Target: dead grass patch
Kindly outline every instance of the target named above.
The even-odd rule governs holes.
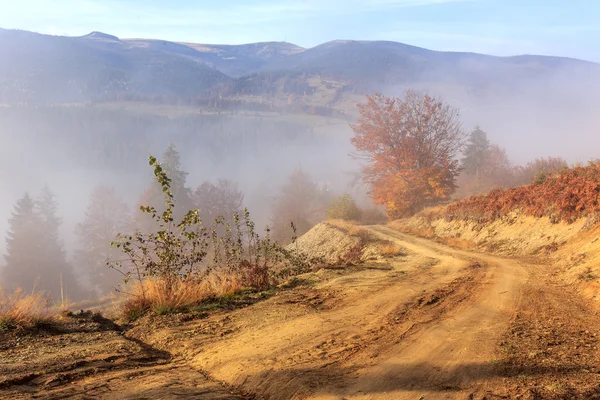
[[[131,285],[123,291],[125,298],[123,306],[123,315],[127,321],[133,321],[150,311],[158,315],[162,315],[188,311],[204,304],[230,298],[243,292],[249,288],[264,289],[270,287],[270,282],[264,283],[264,275],[251,269],[247,274],[237,274],[213,273],[203,278],[194,279],[174,278],[169,279],[154,277],[146,279],[142,282],[137,282]],[[251,283],[261,283],[260,287]]]
[[[389,223],[388,226],[392,229],[402,233],[407,233],[411,234],[425,238],[431,239],[436,237],[435,230],[429,225],[424,225],[418,226],[410,225],[404,220],[396,220]]]
[[[34,328],[53,323],[57,313],[55,309],[51,308],[48,300],[42,292],[27,294],[21,289],[17,289],[12,293],[7,293],[0,287],[0,330],[19,328],[26,329]]]
[[[366,229],[358,225],[356,222],[343,220],[330,220],[325,223],[341,230],[350,236],[359,238],[364,243],[366,243],[374,240],[371,233]]]
[[[378,248],[378,252],[384,257],[392,257],[397,255],[401,253],[402,249],[399,245],[393,242],[389,241],[381,241],[379,244]]]
[[[437,241],[448,246],[465,250],[471,249],[475,247],[475,244],[467,240],[458,238],[456,237],[445,237],[443,238],[438,238]]]
[[[133,321],[147,312],[151,312],[160,315],[168,314],[185,311],[195,306],[211,300],[240,292],[243,287],[241,277],[237,274],[215,274],[204,277],[187,278],[183,277],[147,277],[141,281],[137,281],[126,286],[121,290],[122,298],[122,313],[126,320]]]

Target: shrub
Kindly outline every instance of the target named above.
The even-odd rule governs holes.
[[[151,217],[155,227],[153,232],[145,233],[138,231],[131,235],[118,234],[112,245],[121,250],[125,255],[125,261],[109,261],[108,265],[122,273],[126,284],[130,284],[123,292],[128,296],[124,311],[128,319],[133,319],[150,310],[162,314],[184,309],[212,298],[234,293],[246,286],[261,291],[275,283],[279,278],[291,276],[308,270],[312,261],[305,256],[282,248],[270,238],[268,227],[263,238],[257,232],[246,208],[242,217],[236,212],[228,223],[223,216],[217,216],[211,225],[205,226],[200,219],[198,210],[189,210],[179,222],[174,221],[173,214],[175,207],[173,194],[170,189],[171,180],[155,158],[151,156],[149,161],[164,196],[164,210],[161,214],[152,206],[141,206],[140,210]]]
[[[401,253],[402,249],[399,245],[395,243],[390,241],[384,240],[385,241],[380,241],[378,246],[378,250],[381,255],[385,257],[392,257],[397,255]]]
[[[510,213],[517,210],[534,217],[549,217],[554,222],[563,221],[569,223],[583,217],[592,217],[600,212],[600,162],[591,162],[589,165],[563,169],[560,173],[552,175],[546,172],[538,176],[537,180],[529,185],[506,190],[497,189],[483,196],[476,196],[456,202],[445,209],[444,214],[447,219],[473,220],[479,222],[489,222],[504,217]]]
[[[348,221],[357,221],[361,218],[362,211],[357,205],[353,198],[348,194],[344,194],[344,195],[336,197],[331,201],[327,210],[327,219],[340,219]]]

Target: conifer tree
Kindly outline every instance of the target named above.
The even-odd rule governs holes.
[[[90,197],[90,202],[85,212],[85,219],[76,226],[76,231],[79,247],[75,254],[75,259],[80,267],[88,272],[93,287],[100,295],[110,292],[118,285],[122,277],[120,273],[107,267],[107,259],[115,260],[119,252],[110,243],[119,232],[127,231],[129,224],[129,216],[127,206],[119,197],[113,187],[98,186],[93,191]]]
[[[43,258],[39,265],[39,275],[43,280],[42,286],[55,300],[70,299],[76,299],[81,297],[81,290],[72,266],[67,260],[66,253],[59,234],[59,228],[62,223],[62,219],[58,215],[58,204],[52,191],[46,185],[35,203],[38,213],[41,219],[41,239],[40,254]]]
[[[487,134],[478,126],[470,133],[464,153],[464,157],[462,160],[462,167],[465,173],[470,176],[479,176],[480,173],[486,162],[490,148],[490,142],[487,137]]]
[[[191,189],[185,186],[188,173],[181,169],[180,155],[172,142],[164,152],[162,158],[161,165],[171,180],[171,189],[176,207],[174,211],[174,219],[178,220],[184,216],[188,210],[194,206],[191,197]],[[154,207],[160,212],[164,211],[163,194],[160,187],[156,182],[152,182],[140,198],[135,217],[135,226],[146,233],[151,226],[151,222],[147,215],[139,212],[139,205],[149,205]]]
[[[6,236],[6,252],[5,256],[6,264],[2,272],[2,283],[10,290],[21,288],[27,291],[31,291],[36,289],[36,284],[39,284],[40,278],[38,268],[41,261],[41,248],[42,240],[40,228],[42,223],[40,216],[35,209],[35,203],[29,194],[25,192],[25,195],[18,200],[9,219],[9,227]]]

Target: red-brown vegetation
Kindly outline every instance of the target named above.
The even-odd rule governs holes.
[[[579,218],[593,215],[600,212],[600,162],[592,162],[586,166],[578,166],[566,169],[555,175],[540,175],[533,184],[505,190],[496,189],[486,195],[473,197],[459,201],[449,206],[444,210],[444,214],[450,219],[475,220],[481,222],[488,222],[501,218],[514,211],[520,211],[527,215],[538,217],[548,216],[555,222],[563,221],[568,222],[573,222]]]
[[[390,217],[398,218],[414,214],[425,207],[437,204],[449,198],[456,188],[456,179],[460,170],[456,155],[462,146],[464,137],[457,111],[440,100],[427,96],[423,96],[408,90],[404,98],[391,98],[378,94],[367,97],[367,102],[358,106],[360,115],[356,124],[351,125],[355,135],[350,139],[358,152],[358,156],[368,162],[362,169],[362,179],[369,187],[369,193],[374,203],[385,206]]]

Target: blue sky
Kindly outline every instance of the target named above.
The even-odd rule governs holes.
[[[592,0],[297,0],[169,0],[19,0],[4,2],[0,9],[0,27],[25,29],[43,33],[70,35],[81,35],[95,30],[113,34],[122,38],[157,38],[175,41],[236,44],[263,41],[287,41],[306,47],[337,39],[376,40],[393,40],[436,50],[467,51],[499,55],[532,54],[559,55],[586,59],[600,62],[600,1]]]

